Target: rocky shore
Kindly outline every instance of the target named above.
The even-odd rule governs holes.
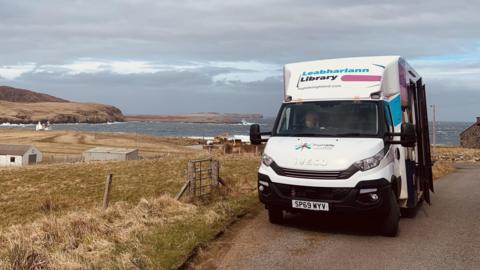
[[[125,118],[120,109],[113,106],[94,103],[82,103],[70,101],[44,94],[22,89],[5,86],[0,86],[0,123],[21,124],[35,124],[38,122],[63,123],[95,123],[118,122],[124,121]]]
[[[121,111],[116,107],[107,105],[90,103],[73,103],[75,102],[61,103],[57,102],[53,103],[17,103],[0,101],[0,123],[23,124],[36,124],[37,122],[64,123],[94,123],[119,122],[124,121],[124,117]]]

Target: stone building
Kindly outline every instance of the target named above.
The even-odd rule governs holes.
[[[476,122],[465,130],[460,134],[460,144],[462,147],[471,148],[480,148],[480,117],[477,117]]]

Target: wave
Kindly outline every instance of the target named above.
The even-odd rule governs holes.
[[[225,137],[229,140],[240,140],[243,142],[250,142],[250,136],[248,135],[242,135],[236,134],[238,135],[233,135]],[[213,140],[214,140],[215,136],[187,136],[184,138],[195,139]]]
[[[18,124],[6,122],[7,123],[1,123],[0,126],[3,127],[21,127],[34,126],[34,124]]]

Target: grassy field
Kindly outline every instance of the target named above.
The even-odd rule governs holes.
[[[161,156],[168,154],[189,154],[198,152],[184,146],[196,143],[196,141],[184,138],[171,138],[150,136],[138,134],[124,133],[105,133],[62,131],[37,132],[33,130],[21,129],[2,129],[0,131],[0,143],[25,144],[33,144],[38,147],[47,158],[50,156],[56,156],[60,158],[64,156],[79,155],[84,151],[93,147],[102,146],[118,147],[139,149],[139,154],[144,157]]]
[[[139,148],[142,156],[157,158],[137,161],[63,164],[43,164],[22,168],[0,169],[0,269],[171,269],[179,266],[196,246],[209,241],[230,222],[239,215],[258,205],[256,194],[256,175],[260,157],[251,155],[215,155],[221,162],[221,175],[229,184],[229,192],[225,188],[212,198],[194,203],[178,202],[172,198],[184,183],[187,160],[207,157],[209,153],[185,147],[196,142],[190,140],[161,138],[140,135],[54,131],[50,132],[38,132],[23,130],[8,129],[0,131],[0,143],[34,143],[47,155],[66,155],[79,154],[86,149],[96,146],[115,146]],[[453,168],[453,161],[472,160],[480,156],[478,150],[437,147],[432,151],[435,161],[434,174],[436,178],[449,173]],[[100,209],[106,174],[114,174],[110,208],[106,212]]]
[[[2,129],[0,133],[0,143],[33,143],[47,155],[66,155],[79,154],[86,149],[96,146],[138,147],[142,156],[157,158],[137,161],[63,164],[42,164],[21,168],[0,168],[0,269],[169,269],[177,267],[197,245],[208,242],[233,219],[258,203],[256,197],[256,174],[260,157],[251,155],[216,156],[221,162],[220,176],[229,184],[228,192],[224,189],[211,199],[193,203],[179,202],[173,199],[185,181],[186,162],[190,159],[204,158],[209,156],[207,152],[186,147],[195,142],[190,140],[162,138],[124,134],[64,132],[37,132],[25,130]],[[104,212],[100,209],[107,174],[113,174],[113,185],[109,210]]]
[[[169,269],[181,262],[193,247],[210,239],[233,218],[255,204],[256,172],[259,162],[257,157],[245,155],[241,156],[221,157],[221,175],[233,190],[226,196],[219,195],[209,201],[196,204],[178,202],[172,199],[185,181],[184,170],[188,157],[181,157],[125,162],[85,163],[65,165],[42,165],[21,169],[3,170],[0,176],[0,230],[0,246],[9,248],[0,250],[4,269],[17,265],[45,264],[54,269],[91,269],[110,268]],[[100,210],[105,178],[108,173],[114,174],[111,202],[112,207],[105,213]],[[32,256],[38,259],[29,263]]]

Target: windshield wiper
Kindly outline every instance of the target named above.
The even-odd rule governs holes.
[[[368,134],[356,133],[342,133],[340,134],[335,134],[335,136],[342,137],[346,137],[353,136],[357,137],[358,136],[369,136]]]
[[[313,133],[296,133],[298,134],[294,134],[291,136],[300,137],[336,137],[336,135],[329,134]]]

